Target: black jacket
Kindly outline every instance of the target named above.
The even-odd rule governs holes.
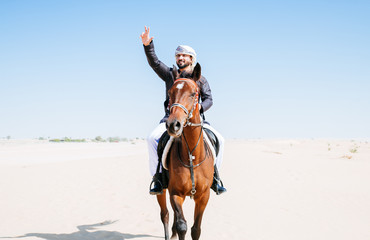
[[[169,115],[169,111],[168,106],[169,99],[168,92],[173,85],[174,81],[172,73],[172,69],[159,60],[155,53],[153,41],[147,46],[144,46],[145,53],[149,64],[161,79],[165,82],[166,86],[166,99],[164,103],[165,112],[165,116],[163,118],[160,122],[161,123],[166,121]],[[207,111],[213,104],[212,95],[210,87],[205,77],[201,76],[201,79],[197,83],[200,90],[200,98],[202,107],[201,109],[201,113],[204,119],[203,112]],[[182,76],[185,77],[187,76]]]

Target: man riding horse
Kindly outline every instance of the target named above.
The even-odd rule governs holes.
[[[160,122],[160,123],[147,138],[149,153],[149,157],[150,171],[153,177],[151,185],[150,194],[155,195],[161,194],[163,192],[162,169],[159,165],[159,159],[157,154],[158,142],[161,137],[166,130],[166,122],[169,115],[169,111],[168,107],[169,101],[168,91],[172,86],[175,80],[172,73],[173,68],[170,68],[159,60],[155,53],[153,41],[153,37],[149,36],[150,31],[149,27],[145,27],[145,31],[139,36],[141,37],[147,59],[149,64],[156,73],[166,84],[166,99],[164,103],[165,111],[165,115]],[[178,71],[179,75],[183,78],[187,78],[191,76],[196,62],[196,53],[190,46],[179,45],[175,52],[176,63],[179,68]],[[217,195],[224,193],[227,190],[224,188],[219,176],[218,169],[221,164],[223,155],[224,139],[217,131],[206,122],[204,122],[204,128],[212,131],[217,136],[220,146],[219,153],[215,161],[214,179],[211,188],[215,191]],[[205,77],[201,76],[201,79],[197,83],[200,90],[200,111],[204,119],[204,112],[208,110],[213,104],[211,90]]]

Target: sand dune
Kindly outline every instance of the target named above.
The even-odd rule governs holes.
[[[362,240],[370,240],[370,143],[364,140],[307,140],[227,140],[224,161],[221,171],[222,178],[228,190],[226,194],[219,196],[212,194],[204,216],[201,239],[306,240],[347,240],[351,239]],[[159,216],[159,210],[155,197],[149,195],[148,190],[151,177],[149,175],[146,144],[143,140],[121,143],[52,143],[35,140],[0,140],[0,239],[86,240],[99,239],[113,240],[132,239],[163,239],[163,231]],[[188,198],[184,206],[189,229],[193,221],[193,202]],[[191,239],[188,231],[187,239]]]

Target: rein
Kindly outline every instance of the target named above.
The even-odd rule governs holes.
[[[203,160],[199,163],[195,165],[193,165],[193,160],[195,160],[195,156],[193,156],[193,153],[198,146],[199,145],[203,130],[203,126],[201,127],[201,131],[198,138],[196,146],[194,147],[192,151],[191,152],[187,141],[185,135],[183,135],[185,140],[188,155],[190,164],[188,165],[182,161],[180,151],[180,147],[178,147],[178,158],[181,164],[185,167],[190,169],[191,179],[192,183],[191,198],[193,199],[195,192],[196,194],[194,175],[194,168],[198,167],[199,166],[203,163],[204,163],[207,157],[207,154],[205,154],[205,156]]]

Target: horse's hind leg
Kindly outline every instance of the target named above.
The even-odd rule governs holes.
[[[208,188],[208,191],[204,192],[199,198],[195,199],[195,205],[194,220],[194,224],[192,227],[191,231],[191,235],[193,240],[198,240],[200,236],[201,232],[201,223],[204,211],[208,202],[210,194],[210,190]]]
[[[158,195],[157,196],[157,200],[160,206],[161,210],[160,214],[161,216],[161,220],[163,224],[164,228],[165,236],[165,240],[169,240],[169,232],[168,228],[169,220],[169,213],[167,208],[166,199],[166,191],[164,188],[163,193],[164,194]]]
[[[183,203],[185,199],[185,197],[181,197],[177,195],[171,195],[170,197],[172,208],[173,208],[175,217],[173,218],[175,219],[174,226],[176,226],[176,231],[179,237],[179,240],[185,240],[185,236],[187,229],[187,227],[186,220],[185,220],[182,208]],[[176,235],[174,232],[173,237]]]

